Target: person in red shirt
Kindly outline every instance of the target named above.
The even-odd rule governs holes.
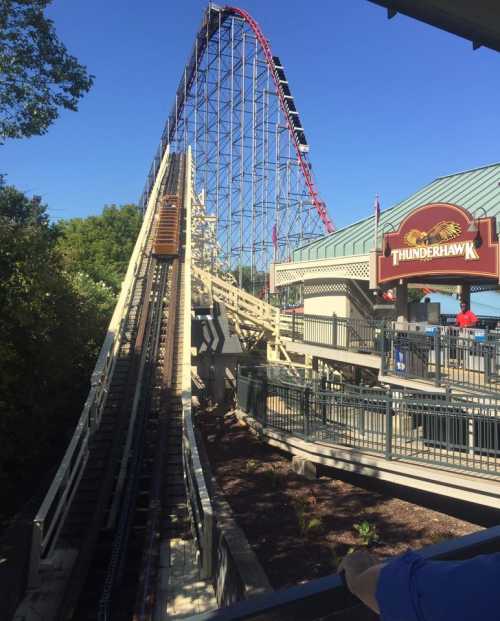
[[[468,309],[468,305],[463,301],[460,306],[461,306],[461,312],[457,314],[456,318],[455,325],[461,328],[473,328],[478,324],[478,319],[476,315],[472,311]]]

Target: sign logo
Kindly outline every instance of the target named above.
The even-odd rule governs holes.
[[[462,230],[459,223],[451,221],[442,221],[432,227],[428,232],[412,229],[405,235],[404,240],[410,248],[400,248],[392,249],[391,254],[393,262],[393,266],[398,266],[401,261],[420,260],[427,261],[436,258],[458,257],[463,256],[465,260],[478,260],[479,256],[472,240],[450,243],[441,243],[460,236]]]
[[[385,234],[383,241],[383,252],[377,256],[377,279],[379,283],[389,282],[402,278],[412,279],[417,282],[424,276],[429,283],[435,280],[439,282],[461,282],[461,278],[474,276],[498,279],[499,265],[495,218],[475,218],[461,207],[447,203],[433,203],[417,208],[404,219],[397,230]]]
[[[461,227],[457,222],[449,221],[442,221],[432,227],[428,232],[411,229],[405,236],[406,243],[410,246],[427,246],[441,243],[455,238],[459,236],[461,232]]]

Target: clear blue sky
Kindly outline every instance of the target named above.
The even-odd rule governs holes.
[[[383,210],[437,177],[500,160],[500,54],[484,48],[473,52],[470,42],[401,16],[388,21],[384,10],[364,0],[245,0],[235,5],[247,9],[261,26],[275,53],[282,58],[311,148],[310,157],[320,191],[338,228],[372,213],[373,195],[380,193]],[[8,182],[31,194],[41,194],[54,219],[99,213],[105,203],[137,203],[184,65],[189,55],[206,3],[199,0],[55,0],[49,10],[60,38],[97,79],[91,92],[81,101],[79,113],[64,112],[45,136],[9,142],[0,149],[0,171],[8,173]]]

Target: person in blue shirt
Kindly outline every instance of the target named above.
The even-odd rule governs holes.
[[[343,572],[349,590],[379,615],[383,621],[479,621],[500,620],[500,553],[479,556],[463,561],[440,561],[426,560],[416,552],[410,552],[384,563],[378,563],[366,551],[359,551],[345,557],[339,567],[339,572]]]

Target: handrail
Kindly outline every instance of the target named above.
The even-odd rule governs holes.
[[[334,618],[338,621],[346,621],[354,619],[361,621],[379,619],[347,590],[337,573],[329,576],[311,581],[294,587],[255,597],[221,609],[201,614],[191,618],[192,621],[267,621],[271,619],[285,619],[293,621],[318,621],[323,618]],[[426,560],[463,560],[482,554],[494,553],[500,551],[500,525],[468,535],[426,547],[417,552]]]
[[[223,279],[193,265],[192,270],[193,275],[202,285],[206,289],[210,289],[213,297],[216,301],[222,303],[230,310],[235,312],[253,322],[259,324],[264,328],[275,334],[279,331],[280,312],[277,308],[233,285]]]
[[[206,579],[212,577],[213,567],[213,560],[214,512],[207,486],[204,478],[202,466],[197,445],[192,417],[191,407],[185,404],[183,411],[183,458],[187,489],[190,503],[192,521],[201,558],[202,577]]]
[[[191,170],[192,162],[191,151],[189,148],[186,169],[186,189],[184,199],[184,208],[188,225],[186,227],[185,252],[183,270],[184,286],[183,305],[179,320],[183,322],[182,379],[183,436],[183,458],[187,489],[190,503],[193,524],[198,545],[201,555],[202,578],[211,578],[213,570],[213,562],[214,511],[206,484],[195,435],[192,413],[191,392],[191,318],[191,285],[192,273],[197,269],[193,264],[191,250],[191,210],[192,204]]]
[[[352,296],[352,300],[355,305],[362,314],[366,317],[373,313],[373,308],[374,304],[373,300],[362,288],[355,279],[352,279],[349,284],[356,293],[356,294]]]
[[[319,376],[304,377],[292,384],[274,367],[253,367],[239,367],[238,378],[238,407],[264,426],[313,442],[319,439],[324,443],[384,455],[387,460],[402,460],[422,462],[429,466],[451,468],[473,474],[483,473],[496,478],[500,476],[500,419],[498,415],[498,399],[486,398],[467,401],[450,393],[423,393],[386,389],[368,388],[345,384],[334,390]]]
[[[39,584],[39,570],[42,559],[48,557],[54,549],[60,532],[87,462],[89,437],[99,428],[101,414],[104,406],[114,369],[117,353],[121,344],[125,326],[126,312],[132,297],[136,278],[142,259],[145,255],[162,175],[158,175],[134,248],[122,286],[106,335],[91,376],[91,387],[84,405],[75,430],[52,482],[33,521],[33,530],[28,581],[29,587],[33,588]],[[167,147],[161,168],[166,169],[169,151]]]

